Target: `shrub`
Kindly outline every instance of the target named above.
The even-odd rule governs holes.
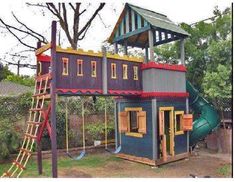
[[[20,145],[19,133],[17,131],[14,127],[14,126],[13,122],[8,121],[10,120],[4,119],[6,120],[1,119],[0,122],[0,159],[4,159],[8,158],[11,153],[15,153],[19,147]]]

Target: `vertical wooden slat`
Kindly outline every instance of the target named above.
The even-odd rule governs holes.
[[[126,33],[128,33],[130,29],[129,28],[129,11],[127,9],[125,17],[126,23]]]
[[[135,29],[135,13],[132,9],[131,11],[131,16],[132,26],[131,30],[134,31]]]
[[[146,118],[146,111],[139,111],[138,113],[137,111],[138,123],[139,127],[138,128],[138,132],[141,133],[146,134],[147,133]]]
[[[159,133],[160,137],[162,135],[164,135],[164,111],[159,111]]]
[[[141,16],[137,14],[137,25],[138,29],[141,28]]]
[[[120,35],[124,35],[124,22],[123,19],[120,25],[120,31],[121,31]]]

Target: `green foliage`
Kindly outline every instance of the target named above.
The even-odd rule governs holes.
[[[1,81],[7,78],[8,76],[13,75],[14,75],[8,68],[8,66],[4,66],[0,64],[0,81]]]
[[[207,71],[203,80],[203,85],[205,94],[210,98],[214,100],[219,100],[223,99],[232,98],[232,90],[231,75],[231,71],[232,73],[231,67],[226,66],[219,64],[216,70],[214,71],[208,72]]]
[[[30,108],[31,104],[31,99],[32,93],[26,93],[16,97],[0,97],[0,118],[3,118],[8,119],[12,121],[16,121],[20,119],[28,113],[28,109]]]
[[[105,125],[103,121],[103,123],[99,121],[95,122],[93,122],[86,125],[85,124],[85,129],[88,134],[92,137],[92,140],[102,140],[104,138],[105,134]],[[110,135],[114,130],[114,126],[113,122],[109,121],[108,120],[107,129],[107,134]]]
[[[16,152],[20,144],[19,135],[15,128],[13,123],[6,119],[5,120],[1,119],[0,120],[0,160],[8,158],[10,154]]]
[[[217,171],[220,175],[225,176],[231,176],[232,172],[232,169],[231,164],[226,164],[221,167],[217,169]]]
[[[34,86],[35,81],[33,77],[25,76],[19,76],[12,74],[14,75],[8,75],[5,80],[9,81],[23,85],[31,87]]]

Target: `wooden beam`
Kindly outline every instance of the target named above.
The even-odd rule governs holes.
[[[168,43],[172,41],[175,41],[181,38],[177,37],[174,37],[174,38],[167,39],[160,41],[154,43],[154,47],[155,46],[163,44]]]
[[[149,166],[154,166],[156,165],[155,161],[147,158],[141,157],[139,157],[131,155],[120,153],[121,154],[117,154],[116,156],[121,158],[124,159],[132,161],[141,163],[151,165]]]
[[[150,53],[149,58],[150,61],[154,61],[154,45],[153,34],[153,30],[150,29],[148,32],[149,45],[149,49]]]
[[[180,56],[181,64],[184,65],[185,65],[185,54],[184,43],[184,39],[181,39],[180,42]]]
[[[143,27],[139,29],[137,29],[131,32],[128,32],[127,34],[119,36],[120,37],[114,38],[113,42],[116,42],[121,41],[128,38],[129,37],[134,36],[132,35],[137,35],[138,34],[146,31],[150,29],[150,26],[145,26],[147,27]]]
[[[135,29],[135,13],[132,9],[131,11],[131,16],[132,26],[131,31],[134,31]]]
[[[51,43],[47,43],[49,44],[46,44],[35,51],[35,54],[36,56],[43,53],[44,52],[50,49],[51,47]]]
[[[129,11],[127,9],[125,18],[126,22],[126,33],[130,32],[129,29],[130,31],[129,26],[129,20],[130,22],[129,17]]]

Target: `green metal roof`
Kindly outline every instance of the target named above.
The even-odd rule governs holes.
[[[168,18],[167,17],[166,15],[160,14],[153,11],[142,8],[129,4],[128,5],[128,6],[138,13],[141,16],[148,22],[153,26],[157,28],[159,28],[172,31],[186,36],[187,36],[191,35],[184,30],[178,26]]]

